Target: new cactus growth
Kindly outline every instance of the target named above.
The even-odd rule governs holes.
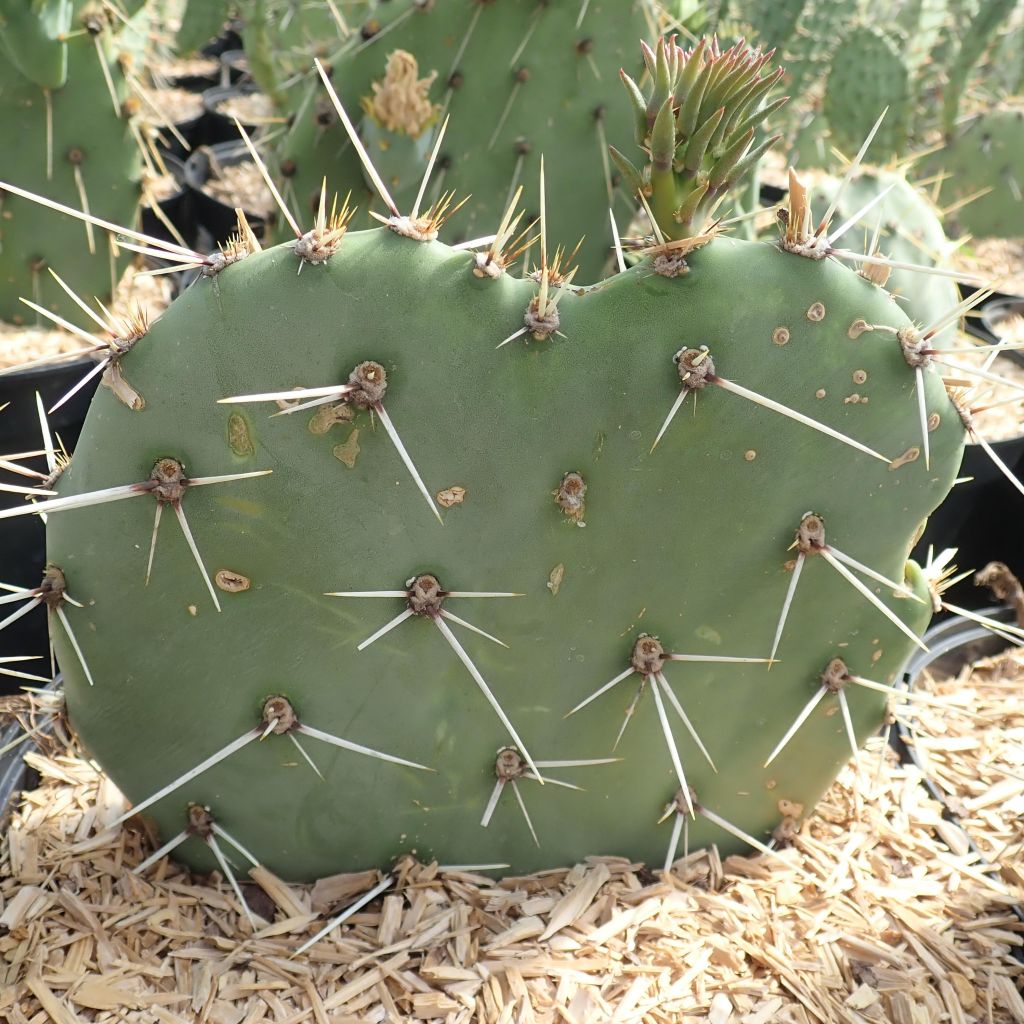
[[[292,880],[388,862],[398,854],[530,870],[607,852],[671,863],[685,822],[690,843],[759,850],[811,808],[849,754],[881,721],[892,679],[932,612],[923,578],[905,559],[919,524],[952,486],[966,433],[923,336],[883,289],[846,267],[830,215],[818,221],[796,180],[779,239],[745,243],[712,226],[715,202],[754,157],[774,75],[759,52],[664,43],[646,51],[650,84],[626,83],[641,153],[628,172],[655,220],[638,265],[591,287],[578,287],[552,241],[542,185],[536,271],[515,279],[505,270],[516,208],[493,211],[490,246],[456,250],[433,237],[445,227],[383,191],[387,225],[358,233],[319,212],[313,231],[265,252],[250,244],[214,265],[118,361],[145,407],[134,410],[107,389],[96,396],[72,464],[30,511],[48,513],[48,556],[80,603],[73,624],[82,659],[55,629],[70,715],[86,747],[187,862],[209,870],[222,862],[215,837]],[[188,520],[157,537],[154,518],[166,503]],[[301,239],[330,233],[313,261]]]
[[[0,179],[34,189],[59,202],[115,223],[132,224],[138,204],[139,147],[123,106],[129,95],[121,62],[129,66],[139,45],[140,26],[122,23],[123,14],[98,2],[48,0],[30,5],[20,0],[0,2],[0,34],[4,57],[0,64],[0,111],[6,143],[0,148]],[[19,300],[22,296],[66,317],[77,308],[45,270],[56,266],[76,290],[88,296],[109,297],[119,275],[117,255],[106,233],[93,225],[70,220],[10,193],[0,194],[0,318],[22,324],[36,318]]]
[[[722,54],[715,43],[702,40],[689,56],[677,45],[660,42],[656,49],[644,48],[645,65],[654,85],[648,97],[625,72],[622,77],[633,108],[636,142],[650,157],[645,174],[614,147],[611,152],[630,186],[637,194],[650,196],[648,206],[659,240],[680,241],[696,237],[729,190],[753,168],[763,152],[777,141],[778,136],[754,143],[755,134],[771,112],[786,102],[784,97],[762,105],[762,101],[781,76],[781,70],[762,75],[771,55],[734,47]]]

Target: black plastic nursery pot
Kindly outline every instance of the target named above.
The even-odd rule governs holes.
[[[196,226],[191,194],[185,183],[185,160],[165,152],[163,159],[168,171],[174,178],[178,185],[177,191],[156,203],[159,208],[159,214],[149,205],[142,205],[140,209],[141,217],[141,230],[147,234],[165,241],[180,244],[168,227],[167,221],[173,226],[184,241],[186,246],[193,248],[196,234]]]
[[[224,53],[238,50],[242,47],[241,22],[236,20],[231,20],[224,25],[219,35],[202,47],[200,52],[204,55],[209,56],[221,57]]]
[[[16,722],[11,722],[0,728],[0,769],[0,837],[5,833],[20,793],[33,788],[39,784],[39,774],[27,765],[23,758],[26,748],[31,749],[32,745],[31,741],[14,745],[23,732]],[[56,691],[61,684],[59,679],[45,687],[49,691]]]
[[[221,68],[219,82],[220,86],[234,86],[251,81],[247,55],[241,48],[226,50],[220,54],[220,64]]]
[[[220,200],[208,192],[205,186],[211,177],[215,166],[231,166],[241,163],[252,163],[252,158],[242,143],[232,142],[201,148],[190,156],[184,166],[184,181],[189,190],[195,226],[208,232],[212,246],[225,243],[230,235],[236,230],[237,220],[233,205]],[[258,238],[263,239],[267,226],[266,217],[246,210],[246,216],[253,231]]]
[[[205,90],[202,95],[205,113],[205,144],[212,145],[228,142],[237,142],[240,137],[233,118],[223,113],[218,109],[220,104],[230,99],[260,93],[259,89],[254,83],[223,86],[218,86]],[[255,123],[239,118],[240,122],[247,133],[252,136],[259,126]]]
[[[38,782],[37,774],[23,761],[24,744],[18,744],[0,755],[0,837],[5,833],[20,793],[35,786]],[[6,728],[0,730],[0,751],[18,739],[21,729],[16,723],[12,723]]]
[[[0,837],[6,831],[18,794],[30,786],[29,774],[30,769],[23,759],[21,744],[0,755]],[[19,728],[15,723],[4,729],[0,729],[0,751],[18,739]]]
[[[957,548],[956,563],[964,569],[980,569],[990,561],[997,560],[1006,563],[1017,576],[1024,575],[1024,533],[1020,526],[1024,512],[1024,497],[1007,479],[979,444],[969,442],[965,447],[959,476],[964,482],[956,484],[940,506],[931,515],[923,535],[910,556],[923,564],[930,546],[937,552],[950,547]],[[997,456],[1018,479],[1024,479],[1024,433],[1014,437],[989,444]],[[978,608],[989,600],[987,592],[979,590],[967,579],[952,587],[947,596],[952,603],[971,608]],[[1024,366],[1024,353],[1009,350],[1000,357]],[[993,343],[999,339],[978,333],[977,327],[973,332]]]
[[[1009,646],[1007,641],[975,622],[959,616],[938,622],[922,638],[929,651],[914,651],[907,663],[901,677],[902,686],[912,692],[922,674],[927,670],[954,677],[963,667],[980,659],[998,654]],[[984,863],[985,859],[948,804],[945,792],[928,776],[926,764],[919,758],[911,724],[899,721],[890,735],[890,742],[904,764],[912,764],[920,771],[923,784],[932,798],[942,806],[942,817],[962,830],[968,849]],[[1014,611],[1006,607],[986,607],[981,614],[1000,622],[1015,623]],[[1024,907],[1017,905],[1009,909],[1020,921],[1024,923]],[[1014,946],[1013,957],[1024,964],[1024,946]]]
[[[204,105],[199,113],[193,117],[174,122],[173,125],[161,125],[157,127],[158,135],[157,140],[161,155],[165,158],[169,156],[184,160],[188,154],[207,141],[207,128],[208,114]],[[155,103],[160,104],[159,91],[153,94]]]
[[[1000,334],[1000,324],[1015,316],[1024,317],[1024,297],[996,293],[982,306],[980,320],[983,327],[994,342],[998,341]]]
[[[39,450],[43,445],[35,395],[39,393],[47,410],[54,404],[96,364],[90,358],[76,358],[60,364],[0,376],[0,405],[11,403],[0,414],[0,455]],[[26,587],[39,585],[45,564],[45,529],[37,515],[11,518],[0,532],[0,582]],[[37,607],[0,632],[0,656],[47,655],[49,647],[45,613]],[[70,454],[78,438],[92,397],[98,384],[98,377],[90,381],[75,395],[48,418],[55,441],[58,437]],[[19,680],[0,675],[0,694],[19,692]],[[0,491],[0,507],[12,507],[26,500],[20,495]],[[9,483],[32,487],[32,479],[4,472],[1,477]],[[46,461],[40,457],[21,464],[46,473]],[[6,605],[1,620],[14,609]],[[25,669],[33,671],[30,662]]]
[[[169,62],[167,66],[154,69],[154,77],[170,86],[200,93],[221,83],[221,62],[215,55],[204,55],[194,62],[187,59]],[[208,69],[200,70],[193,67],[199,60],[208,65]]]

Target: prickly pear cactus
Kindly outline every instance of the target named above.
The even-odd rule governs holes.
[[[577,258],[582,276],[595,279],[610,257],[605,227],[610,205],[624,224],[634,213],[607,158],[607,142],[628,133],[629,111],[620,101],[617,69],[639,66],[633,41],[648,30],[649,0],[593,0],[585,5],[567,0],[501,0],[500,4],[468,0],[425,3],[421,0],[398,0],[383,6],[326,59],[333,83],[395,199],[410,206],[442,124],[450,117],[427,202],[450,190],[473,197],[450,222],[456,237],[471,239],[492,230],[519,185],[531,220],[539,211],[536,189],[541,158],[546,156],[547,178],[559,202],[549,210],[550,227],[570,248],[583,239]],[[343,194],[350,189],[363,207],[368,188],[355,153],[315,74],[305,86],[290,90],[291,125],[277,149],[278,168],[288,200],[304,218],[315,209],[324,176]]]
[[[21,0],[1,0],[0,33],[7,59],[0,61],[0,117],[7,142],[0,149],[0,179],[41,192],[56,201],[118,224],[132,224],[138,204],[139,151],[123,105],[129,93],[122,64],[131,65],[139,45],[140,26],[122,23],[123,14],[97,2],[49,0],[29,6]],[[108,297],[119,274],[107,232],[64,217],[11,194],[0,195],[0,318],[21,323],[35,318],[18,298],[27,297],[66,317],[76,307],[45,270],[52,265],[83,295]]]
[[[967,90],[968,78],[972,70],[981,58],[1003,24],[1018,7],[1016,0],[981,0],[976,17],[971,21],[970,29],[959,36],[959,47],[948,73],[948,79],[943,98],[942,123],[947,139],[954,133],[962,99]]]
[[[821,217],[830,202],[838,197],[836,218],[843,223],[862,209],[866,211],[849,231],[850,245],[864,252],[873,247],[902,264],[946,267],[954,246],[944,233],[941,215],[929,198],[898,170],[864,167],[840,190],[840,179],[825,175],[804,176],[813,186],[818,199],[814,209]],[[909,317],[921,326],[932,324],[958,304],[959,294],[956,282],[949,277],[924,275],[904,269],[883,267],[866,267],[863,271],[885,287],[898,301]],[[957,337],[957,324],[951,323],[934,336],[937,344],[951,343]]]
[[[882,111],[887,108],[887,114],[873,142],[873,153],[886,159],[904,152],[907,144],[912,109],[911,76],[897,40],[889,32],[861,25],[846,34],[832,64],[825,89],[823,108],[832,135],[832,144],[850,156],[854,154]]]
[[[842,45],[851,24],[857,17],[857,5],[844,0],[807,0],[798,18],[796,30],[784,50],[788,64],[787,88],[798,96],[816,81],[822,81],[834,53],[842,50]]]
[[[146,405],[135,412],[105,389],[95,399],[73,461],[47,505],[50,571],[45,592],[71,716],[87,748],[189,863],[213,868],[210,837],[223,834],[284,877],[298,879],[385,862],[405,851],[450,864],[500,864],[519,872],[608,852],[662,865],[687,821],[690,842],[737,850],[784,836],[882,716],[886,689],[931,613],[918,573],[904,561],[919,524],[951,487],[965,433],[912,325],[886,292],[831,258],[798,188],[780,239],[746,243],[708,229],[710,194],[756,145],[739,127],[761,107],[767,70],[756,53],[658,45],[637,121],[657,229],[639,265],[590,288],[571,287],[546,238],[537,275],[516,280],[504,269],[509,217],[489,250],[455,250],[437,240],[434,216],[395,215],[376,231],[345,231],[345,214],[267,252],[240,245],[215,262],[116,362]],[[915,376],[925,391],[931,463],[922,458]]]
[[[948,216],[959,228],[978,237],[998,237],[1015,238],[1024,236],[1024,104],[1010,102],[971,118],[945,147],[928,159],[929,171],[945,173],[939,201],[947,206],[959,204]]]
[[[745,24],[749,25],[753,33],[753,37],[761,41],[764,46],[783,47],[792,36],[807,0],[781,0],[777,3],[769,4],[760,3],[756,0],[747,0],[739,5],[736,13]]]

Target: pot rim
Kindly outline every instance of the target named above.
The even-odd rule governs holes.
[[[993,325],[1000,319],[999,315],[1002,311],[1007,309],[1024,314],[1024,297],[1019,296],[1002,294],[990,299],[982,305],[980,318],[985,328],[998,340],[998,335]],[[1024,356],[1019,352],[1009,353],[1005,354],[1016,356],[1015,361],[1024,363]]]
[[[0,386],[1,388],[5,379],[19,383],[30,383],[50,375],[57,370],[77,370],[86,368],[89,364],[94,362],[88,354],[84,354],[76,356],[70,356],[47,365],[34,367],[22,370],[12,370],[0,376]]]

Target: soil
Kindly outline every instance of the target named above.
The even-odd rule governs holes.
[[[179,125],[197,118],[203,114],[204,109],[201,95],[182,88],[171,87],[159,89],[147,90],[146,95],[149,102],[142,105],[142,115],[156,125],[165,126],[170,124]]]
[[[241,162],[236,164],[216,166],[214,172],[204,185],[204,191],[232,208],[240,206],[248,213],[266,218],[276,209],[275,201],[258,168],[253,162]]]
[[[998,290],[1007,294],[1024,296],[1024,239],[1009,239],[990,238],[973,240],[958,249],[949,262],[954,268],[978,275],[997,284]]]
[[[215,111],[228,119],[237,118],[244,125],[251,125],[280,120],[270,98],[262,93],[254,92],[229,96],[215,105]]]
[[[76,336],[62,330],[31,326],[20,326],[0,321],[0,369],[5,369],[48,357],[56,359],[60,357],[75,358],[85,352],[90,346]]]
[[[163,174],[152,176],[144,173],[142,188],[144,202],[149,205],[166,200],[182,191],[182,187],[172,174]]]

